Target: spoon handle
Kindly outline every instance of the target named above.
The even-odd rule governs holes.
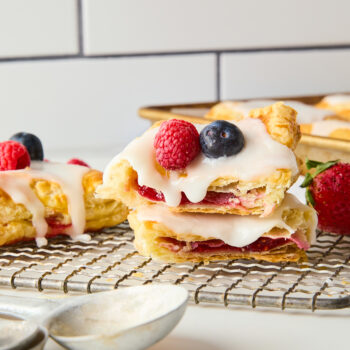
[[[60,304],[56,301],[26,297],[11,296],[5,295],[0,295],[0,314],[10,315],[21,318],[30,319],[34,319],[38,321],[39,319],[44,317],[52,310]]]

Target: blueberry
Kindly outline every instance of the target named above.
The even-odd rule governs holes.
[[[24,145],[27,149],[30,156],[31,160],[38,160],[42,161],[44,158],[44,154],[42,144],[39,138],[36,136],[30,133],[22,132],[18,132],[9,139],[18,142]]]
[[[209,158],[217,158],[225,156],[231,156],[240,152],[244,146],[245,143],[243,134],[239,128],[235,125],[226,121],[218,120],[208,125],[201,131],[200,136],[200,142],[202,150],[205,156]]]

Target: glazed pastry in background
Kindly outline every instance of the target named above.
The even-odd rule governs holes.
[[[251,214],[265,216],[272,212],[283,200],[286,190],[292,185],[299,175],[298,163],[293,152],[300,138],[300,132],[296,120],[296,112],[282,103],[277,103],[267,107],[251,111],[249,118],[233,123],[220,121],[207,125],[195,125],[185,121],[171,120],[152,128],[140,137],[131,142],[124,150],[112,160],[105,170],[103,185],[97,189],[98,196],[102,198],[120,200],[130,208],[164,202],[172,211],[247,215]],[[166,137],[172,133],[171,126],[180,135],[175,150],[168,150]],[[184,159],[175,159],[174,167],[169,163],[173,153],[177,156],[183,153],[186,159],[187,155],[194,155],[187,162],[174,169],[176,161],[182,162]],[[237,143],[233,153],[226,151],[225,145],[232,136]],[[163,157],[159,162],[159,154]]]
[[[323,120],[325,121],[320,121],[310,124],[306,124],[300,125],[301,132],[305,134],[309,134],[318,136],[329,137],[346,140],[350,140],[350,122],[345,121],[341,120]]]
[[[272,262],[287,261],[298,261],[306,258],[305,252],[315,240],[315,233],[317,222],[317,216],[314,209],[302,204],[292,194],[286,194],[284,201],[272,214],[266,217],[208,214],[173,213],[162,205],[146,206],[138,208],[129,214],[128,220],[135,233],[135,247],[142,255],[150,256],[156,260],[167,262],[208,262],[218,260],[241,259],[258,259]]]
[[[205,116],[206,119],[215,120],[232,120],[237,121],[245,118],[249,116],[249,112],[253,109],[259,108],[263,108],[277,102],[273,100],[248,100],[250,101],[242,102],[238,101],[234,102],[227,101],[221,102],[213,106]],[[287,100],[282,103],[296,110],[297,114],[297,124],[307,124],[329,118],[334,116],[334,112],[330,110],[325,110],[297,101],[291,100]]]
[[[126,218],[129,211],[120,201],[99,199],[94,196],[96,187],[102,183],[102,172],[88,168],[85,163],[74,159],[67,164],[43,161],[43,153],[40,140],[33,135],[24,133],[14,135],[12,141],[0,142],[0,246],[24,240],[36,239],[38,246],[46,245],[47,241],[45,237],[61,234],[66,234],[74,238],[85,240],[89,240],[89,235],[83,235],[84,232],[95,231],[122,223]]]
[[[350,94],[335,94],[333,95],[329,95],[323,98],[323,99],[315,106],[319,108],[331,110],[339,117],[346,120],[350,120]]]

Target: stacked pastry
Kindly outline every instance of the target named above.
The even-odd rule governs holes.
[[[300,203],[296,198],[286,192],[299,176],[298,162],[293,151],[299,141],[300,133],[296,120],[296,112],[280,102],[264,108],[252,110],[247,118],[236,122],[216,121],[207,125],[197,125],[184,121],[174,119],[158,124],[133,141],[118,155],[113,159],[105,170],[103,183],[97,190],[99,197],[120,200],[133,210],[127,218],[135,232],[135,246],[141,254],[166,262],[203,261],[255,258],[270,261],[297,261],[305,257],[305,253],[314,239],[316,223],[315,210]]]
[[[285,100],[284,103],[297,111],[297,123],[300,125],[302,133],[319,136],[350,140],[350,95],[343,94],[341,95],[330,95],[323,98],[320,102],[315,105],[306,104],[299,101],[291,100]],[[263,108],[276,102],[273,100],[251,100],[247,101],[226,101],[218,103],[211,108],[205,117],[210,120],[240,120],[249,116],[250,109]]]

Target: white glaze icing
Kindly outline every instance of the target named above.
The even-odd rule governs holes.
[[[333,95],[329,95],[324,98],[324,101],[330,105],[347,104],[349,104],[350,102],[350,94],[335,94]]]
[[[235,177],[240,180],[253,181],[262,177],[268,176],[277,169],[290,169],[295,176],[298,172],[298,167],[294,153],[287,147],[273,140],[267,132],[264,124],[259,119],[245,119],[236,123],[245,137],[245,145],[241,152],[233,156],[214,159],[206,158],[201,152],[185,170],[187,176],[182,176],[181,172],[171,171],[169,177],[160,174],[156,169],[155,154],[153,146],[153,140],[159,128],[152,128],[140,137],[134,140],[118,155],[109,163],[104,174],[105,183],[110,175],[110,170],[114,164],[124,159],[128,160],[132,167],[137,172],[139,185],[153,188],[163,193],[167,204],[174,207],[180,205],[182,191],[192,203],[197,203],[204,199],[210,184],[219,177]],[[203,125],[196,125],[198,132],[202,131]]]
[[[324,136],[328,136],[334,131],[338,129],[350,129],[350,122],[343,121],[337,120],[324,120],[326,121],[321,121],[313,123],[312,125],[312,129],[311,134],[313,135]]]
[[[286,105],[291,107],[297,111],[297,120],[298,124],[306,124],[322,120],[328,116],[334,115],[334,112],[326,109],[320,109],[306,104],[298,101],[288,100],[282,102]],[[232,106],[233,109],[241,113],[246,118],[252,109],[259,108],[263,108],[277,102],[273,100],[249,100],[251,101],[233,103]]]
[[[188,213],[175,213],[170,211],[163,205],[144,206],[137,209],[137,217],[139,221],[152,221],[161,223],[171,230],[179,234],[191,234],[200,236],[209,239],[219,239],[232,246],[237,247],[243,247],[254,242],[265,233],[276,227],[286,229],[288,233],[282,237],[290,237],[299,227],[289,227],[282,219],[282,214],[284,210],[295,208],[307,212],[311,212],[312,224],[310,230],[310,238],[311,244],[315,239],[315,233],[317,222],[317,216],[315,210],[301,203],[291,194],[287,193],[283,202],[270,216],[266,217],[229,215],[212,214],[208,215]]]
[[[44,245],[48,242],[44,238],[48,230],[48,225],[45,219],[45,210],[44,206],[35,194],[30,185],[33,179],[42,179],[58,183],[61,187],[67,199],[68,205],[68,211],[71,218],[72,225],[65,232],[73,237],[83,234],[85,227],[85,214],[84,191],[82,183],[82,178],[89,170],[89,168],[76,165],[48,162],[32,161],[30,168],[12,171],[6,171],[0,172],[0,188],[8,194],[15,203],[23,204],[32,214],[32,223],[36,230],[38,246]]]

